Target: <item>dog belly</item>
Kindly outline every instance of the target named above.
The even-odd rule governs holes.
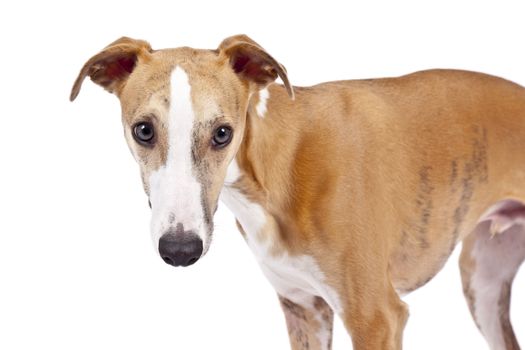
[[[445,237],[437,241],[432,242],[430,247],[426,248],[412,246],[408,243],[402,244],[392,257],[390,264],[390,273],[393,285],[401,296],[415,290],[429,282],[441,269],[444,265],[452,252],[455,242],[451,242],[451,238]]]
[[[392,279],[394,286],[400,294],[406,294],[422,286],[432,279],[441,269],[448,259],[456,243],[454,238],[447,235],[440,235],[439,232],[430,232],[429,236],[436,237],[427,244],[422,246],[420,242],[411,237],[406,236],[402,237],[398,248],[392,257],[390,266]],[[523,227],[525,226],[525,205],[520,202],[509,200],[503,200],[490,207],[479,219],[475,227],[490,220],[490,231],[492,235],[497,235],[516,225]],[[465,236],[462,233],[460,237]],[[466,232],[467,235],[471,232]]]

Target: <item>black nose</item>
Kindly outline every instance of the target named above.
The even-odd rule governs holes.
[[[159,253],[163,260],[168,264],[175,266],[188,266],[194,264],[201,256],[203,249],[203,242],[194,232],[190,231],[182,232],[173,233],[169,232],[164,234],[159,241]]]

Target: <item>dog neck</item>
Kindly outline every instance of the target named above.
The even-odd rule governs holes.
[[[284,209],[288,201],[287,197],[293,190],[293,166],[299,137],[298,128],[294,121],[293,113],[290,109],[289,99],[283,86],[275,84],[252,96],[248,106],[245,132],[243,141],[236,156],[236,161],[245,181],[243,185],[249,188],[242,188],[248,196],[265,206],[270,210],[279,212]]]
[[[247,107],[246,125],[242,142],[235,158],[229,166],[221,199],[232,211],[248,236],[258,235],[265,239],[271,239],[274,243],[278,242],[294,244],[296,237],[295,219],[300,209],[297,205],[298,197],[295,193],[299,187],[295,186],[297,174],[292,170],[297,167],[301,132],[304,124],[300,119],[300,103],[290,100],[283,86],[274,84],[266,89],[253,95]],[[258,214],[266,229],[249,228]],[[279,237],[268,237],[268,235],[278,235]],[[302,243],[297,243],[297,249]]]

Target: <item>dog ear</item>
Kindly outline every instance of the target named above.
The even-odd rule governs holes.
[[[73,101],[77,96],[80,90],[82,84],[86,76],[89,76],[93,82],[103,87],[108,91],[118,96],[122,90],[129,76],[135,67],[138,61],[146,61],[153,51],[148,42],[142,40],[138,40],[126,37],[122,37],[109,45],[100,52],[87,61],[81,70],[71,90],[70,100]]]
[[[255,84],[258,89],[263,88],[277,79],[277,77],[281,78],[290,97],[294,99],[294,93],[293,88],[290,83],[287,76],[286,69],[271,56],[257,43],[245,35],[236,35],[223,40],[218,49],[219,53],[227,57],[232,68],[237,74],[247,81]]]

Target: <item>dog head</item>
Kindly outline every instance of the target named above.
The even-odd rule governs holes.
[[[72,101],[77,97],[84,79],[89,76],[91,80],[117,96],[120,100],[126,140],[133,155],[140,167],[145,191],[149,198],[152,211],[151,234],[162,258],[171,265],[186,266],[193,264],[207,251],[211,242],[213,227],[213,216],[217,208],[219,195],[224,182],[228,166],[237,153],[244,136],[248,104],[252,95],[280,77],[284,83],[289,94],[293,97],[293,91],[288,81],[285,69],[260,46],[245,35],[237,35],[224,40],[216,50],[204,50],[185,47],[161,50],[153,50],[147,42],[124,37],[112,43],[86,62],[74,84],[70,97]]]

